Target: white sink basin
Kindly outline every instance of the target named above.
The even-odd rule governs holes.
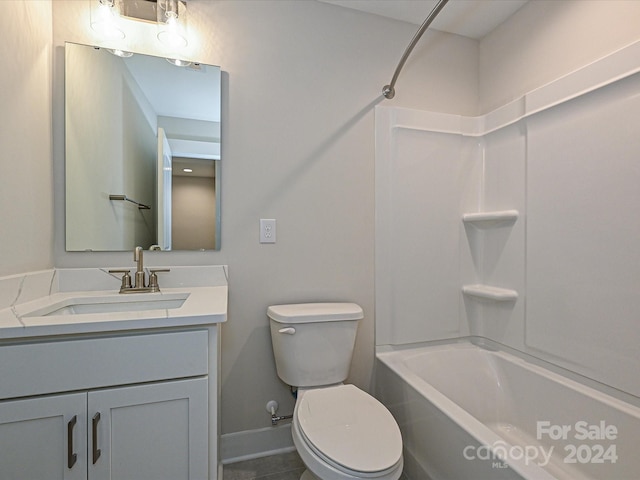
[[[126,312],[174,309],[182,307],[185,301],[189,297],[189,293],[176,293],[174,294],[134,294],[111,296],[90,296],[70,297],[24,314],[23,317],[33,317],[88,314]]]

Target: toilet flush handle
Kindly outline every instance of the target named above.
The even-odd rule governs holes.
[[[282,334],[286,334],[291,335],[295,334],[296,331],[295,328],[291,327],[284,327],[286,328],[281,328],[278,332]]]

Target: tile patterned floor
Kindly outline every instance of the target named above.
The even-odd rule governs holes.
[[[291,452],[225,465],[224,464],[223,475],[224,480],[298,480],[306,468],[296,452]]]
[[[291,452],[225,465],[223,470],[224,480],[298,480],[306,468],[296,452]],[[400,480],[407,480],[407,477],[403,474]]]

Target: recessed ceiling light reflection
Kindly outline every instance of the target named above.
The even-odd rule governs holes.
[[[115,55],[119,57],[126,58],[132,57],[134,53],[118,49],[109,49],[110,52]]]

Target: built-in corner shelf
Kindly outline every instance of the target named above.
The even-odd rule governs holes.
[[[518,293],[514,290],[502,288],[481,284],[475,284],[473,285],[466,285],[462,287],[462,291],[466,295],[484,299],[492,300],[498,302],[504,302],[515,301],[518,297]]]
[[[462,219],[464,223],[472,224],[478,228],[492,228],[512,223],[514,223],[517,219],[520,213],[516,210],[504,210],[502,211],[495,211],[463,214]]]
[[[489,229],[513,225],[518,218],[519,214],[518,210],[503,210],[499,211],[492,211],[463,214],[462,219],[465,224],[472,225],[479,229]],[[481,284],[465,285],[462,288],[463,294],[471,297],[488,300],[496,302],[513,302],[517,300],[519,294],[515,290],[497,287],[480,283]],[[470,240],[475,239],[471,235]]]

